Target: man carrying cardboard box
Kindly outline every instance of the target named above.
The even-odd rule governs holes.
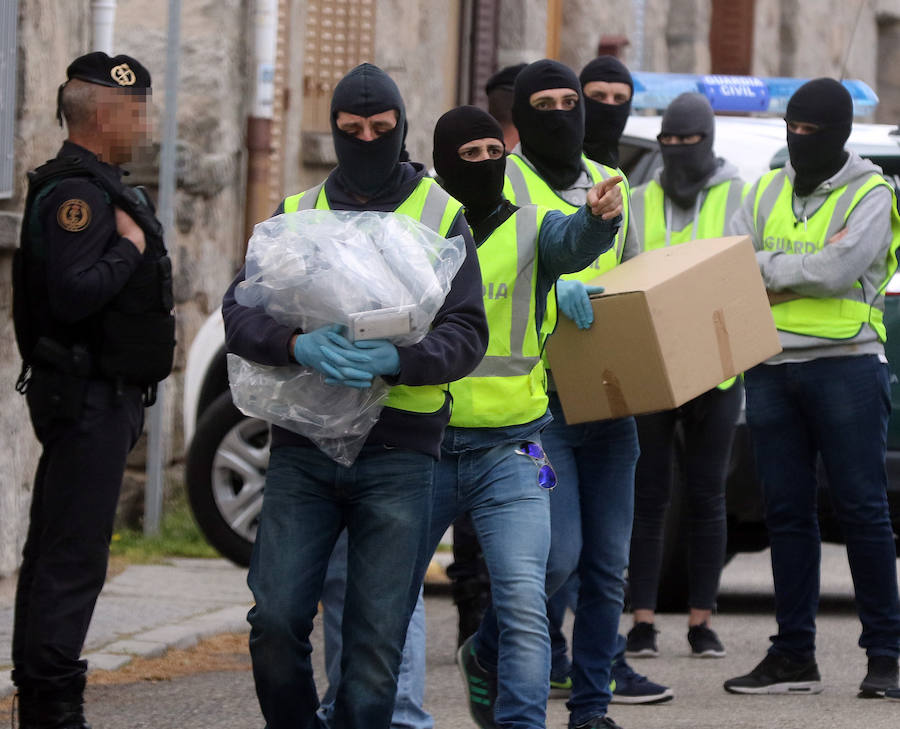
[[[724,682],[726,692],[750,694],[820,693],[823,686],[815,658],[815,620],[819,589],[820,540],[816,504],[816,457],[821,456],[826,469],[831,500],[843,527],[862,631],[859,643],[868,656],[868,671],[860,686],[860,696],[881,696],[897,686],[900,648],[900,614],[895,549],[886,496],[885,448],[890,403],[887,365],[884,353],[883,291],[897,267],[900,226],[894,193],[876,166],[843,148],[852,126],[853,106],[849,92],[834,79],[819,78],[802,85],[789,101],[786,114],[789,162],[783,170],[770,171],[754,184],[731,225],[732,233],[750,233],[766,289],[779,296],[771,308],[784,352],[745,373],[747,416],[765,501],[775,589],[778,630],[765,658],[749,673]]]
[[[551,543],[547,574],[547,595],[552,595],[577,569],[581,580],[576,615],[571,698],[568,702],[571,728],[618,727],[606,713],[612,694],[609,675],[614,658],[624,651],[624,639],[617,634],[624,598],[624,573],[627,561],[633,511],[634,468],[639,453],[634,418],[628,417],[567,427],[561,404],[550,380],[549,407],[554,420],[544,431],[543,445],[559,477],[559,485],[551,500]],[[584,105],[580,82],[573,71],[557,61],[542,59],[521,70],[514,84],[513,120],[520,134],[520,143],[507,158],[504,194],[514,205],[538,204],[572,214],[586,201],[587,192],[596,183],[620,173],[583,157]],[[628,226],[628,188],[623,180],[624,218],[614,247],[568,281],[558,281],[557,296],[561,312],[585,328],[590,326],[592,315],[585,282],[620,262],[626,247],[639,248]],[[622,677],[632,703],[671,700],[672,691],[628,670]],[[495,614],[489,609],[478,634],[478,660],[483,664],[495,664],[493,657],[485,655],[486,633],[497,630]],[[582,536],[581,524],[590,524],[592,528]]]

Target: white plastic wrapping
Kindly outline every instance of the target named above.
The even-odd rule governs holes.
[[[307,210],[279,215],[256,225],[248,246],[244,281],[236,288],[235,299],[247,307],[261,306],[278,322],[307,332],[335,322],[347,328],[346,336],[353,338],[354,313],[399,307],[409,311],[409,332],[383,337],[402,347],[421,341],[450,289],[452,280],[465,258],[464,240],[458,236],[447,240],[409,216],[393,213]],[[310,438],[323,451],[343,466],[352,464],[381,411],[390,389],[381,378],[375,378],[372,387],[364,390],[325,384],[323,376],[311,368],[297,366],[267,367],[228,354],[229,381],[235,405],[245,414],[263,419]]]

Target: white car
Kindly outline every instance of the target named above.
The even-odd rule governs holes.
[[[232,403],[227,380],[222,312],[216,310],[205,323],[191,345],[186,365],[183,406],[186,453],[186,486],[195,518],[210,543],[226,557],[241,565],[248,565],[260,512],[268,452],[268,428],[264,422],[242,415]],[[780,119],[753,117],[717,116],[715,151],[735,164],[746,181],[753,181],[770,168],[782,166],[786,158],[785,123]],[[656,137],[660,130],[660,116],[631,115],[621,142],[621,165],[633,187],[649,179],[661,162]],[[887,174],[894,176],[895,186],[900,182],[900,130],[889,125],[855,124],[848,146],[881,165]],[[671,507],[668,517],[679,525],[669,531],[664,585],[660,589],[661,610],[669,595],[678,601],[677,593],[687,584],[678,561],[682,511]],[[729,544],[730,552],[766,546],[759,519],[744,539]],[[737,442],[736,458],[747,459],[746,444]],[[758,509],[758,497],[754,493],[743,513]],[[736,524],[731,533],[740,536],[742,524]],[[729,496],[730,503],[741,503],[740,498]],[[739,488],[745,495],[749,487],[745,484]]]

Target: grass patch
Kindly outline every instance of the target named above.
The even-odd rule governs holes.
[[[193,519],[182,487],[175,488],[175,495],[164,505],[159,534],[146,537],[141,530],[123,529],[113,533],[110,550],[112,558],[125,560],[129,563],[160,563],[171,557],[215,558],[220,556],[206,541]]]

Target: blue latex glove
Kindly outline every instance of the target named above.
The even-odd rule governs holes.
[[[365,363],[360,363],[359,368],[374,375],[394,375],[398,373],[400,368],[399,354],[395,345],[387,340],[382,339],[361,340],[354,343],[355,348],[362,351],[369,357],[369,361]]]
[[[295,342],[293,352],[295,360],[302,365],[310,367],[331,379],[336,381],[328,384],[350,384],[346,380],[356,379],[342,370],[352,369],[357,364],[368,360],[368,356],[354,348],[353,344],[337,333],[341,329],[341,325],[333,324],[299,335]],[[368,379],[368,385],[348,385],[367,387],[371,385],[371,376],[362,371],[363,377]]]
[[[595,293],[602,293],[605,289],[601,286],[589,286],[578,280],[569,280],[559,279],[556,285],[557,302],[562,313],[574,322],[578,328],[584,330],[589,329],[593,321],[593,311],[588,295]]]
[[[343,363],[334,359],[334,353],[329,352],[325,355],[336,365],[342,379],[328,378],[325,383],[332,384],[342,384],[353,387],[365,388],[371,386],[373,377],[380,375],[392,375],[398,373],[400,367],[399,356],[396,346],[387,340],[379,339],[357,341],[352,344],[354,357],[352,363]],[[346,342],[343,338],[333,334],[328,334],[328,338],[337,337]]]

